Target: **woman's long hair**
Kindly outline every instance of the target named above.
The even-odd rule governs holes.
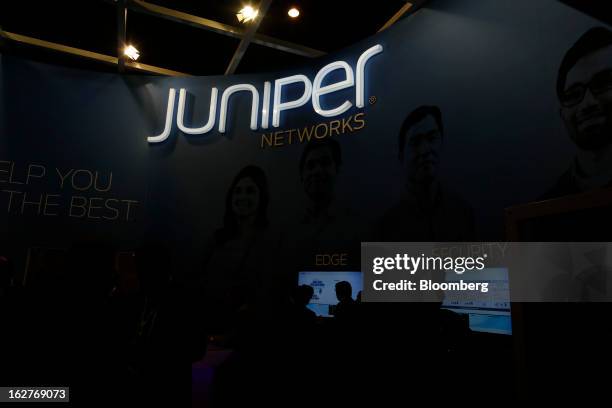
[[[220,245],[236,236],[239,230],[238,221],[232,207],[232,198],[235,187],[243,178],[250,178],[257,186],[259,190],[259,200],[256,213],[254,226],[258,229],[265,229],[268,225],[267,210],[269,202],[269,192],[267,180],[265,173],[261,168],[253,165],[248,165],[241,170],[234,178],[226,194],[224,220],[222,228],[217,231],[216,236],[216,240]]]

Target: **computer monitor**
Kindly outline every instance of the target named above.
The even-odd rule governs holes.
[[[310,303],[306,306],[317,314],[317,316],[328,317],[332,316],[333,308],[338,302],[335,292],[335,284],[342,281],[350,282],[352,289],[352,297],[354,300],[363,287],[362,272],[336,271],[304,271],[299,273],[298,281],[298,285],[310,285],[315,291]]]
[[[512,334],[510,297],[508,275],[508,268],[501,267],[497,268],[486,268],[481,271],[471,271],[462,275],[458,275],[452,271],[446,272],[446,282],[462,280],[466,282],[488,282],[488,292],[475,295],[471,292],[468,298],[463,291],[446,291],[442,307],[469,316],[469,323],[471,330],[475,331],[508,335]]]

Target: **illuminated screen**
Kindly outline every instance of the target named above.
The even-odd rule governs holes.
[[[489,291],[485,293],[480,293],[475,297],[472,293],[469,299],[462,295],[462,291],[445,291],[445,298],[442,306],[457,313],[469,315],[469,322],[471,330],[475,331],[509,335],[512,334],[508,274],[508,268],[486,268],[481,271],[472,271],[459,275],[450,270],[446,275],[446,281],[450,282],[462,280],[466,282],[488,282]]]
[[[311,286],[314,290],[314,295],[307,307],[316,313],[317,316],[328,317],[332,316],[333,307],[338,303],[335,292],[335,284],[342,281],[350,282],[352,289],[352,298],[355,299],[358,293],[363,289],[362,272],[326,271],[322,271],[316,272],[306,271],[299,273],[298,284]]]

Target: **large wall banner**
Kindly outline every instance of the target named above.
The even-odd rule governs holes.
[[[360,242],[462,242],[507,240],[504,208],[607,186],[612,178],[612,28],[554,0],[498,2],[437,0],[389,29],[337,53],[313,60],[308,66],[265,74],[204,77],[164,77],[109,74],[51,66],[2,55],[0,69],[0,220],[3,243],[20,271],[35,280],[39,258],[84,241],[112,243],[117,250],[130,250],[151,241],[171,245],[177,275],[196,278],[218,288],[239,283],[270,285],[296,284],[297,272],[327,269],[360,270]],[[564,240],[561,230],[539,240]]]

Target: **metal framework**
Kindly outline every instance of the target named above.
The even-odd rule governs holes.
[[[232,58],[225,72],[225,75],[233,74],[245,53],[255,34],[258,29],[260,24],[267,12],[272,0],[262,0],[259,7],[259,13],[261,13],[251,25],[247,28],[242,37],[241,41]]]
[[[43,48],[100,62],[119,66],[119,58],[117,57],[80,49],[56,43],[38,39],[6,31],[0,31],[2,37],[15,43],[29,45]],[[170,76],[188,76],[189,74],[145,64],[125,61],[125,67],[142,72]]]
[[[380,32],[388,28],[396,22],[414,6],[414,4],[410,2],[408,2],[385,23],[378,31],[379,32]]]
[[[171,9],[153,4],[140,0],[130,0],[127,4],[128,8],[133,11],[152,15],[156,17],[167,19],[179,23],[202,29],[242,40],[246,30],[236,27]],[[326,54],[325,52],[258,33],[254,33],[252,41],[253,43],[286,52],[306,57],[315,58]],[[260,19],[265,16],[260,12]]]
[[[116,65],[119,72],[124,72],[126,68],[147,73],[172,76],[186,76],[190,74],[130,61],[123,56],[123,49],[126,42],[127,20],[128,10],[151,15],[219,34],[236,38],[241,40],[225,72],[226,75],[233,74],[238,66],[248,47],[252,43],[272,48],[281,51],[309,58],[315,58],[325,55],[324,51],[315,49],[258,33],[259,24],[265,16],[272,0],[260,0],[258,18],[244,29],[157,5],[141,0],[104,0],[115,5],[117,9],[117,56],[111,56],[64,45],[6,31],[0,30],[0,45],[6,40],[16,43],[39,47],[104,63]],[[381,27],[378,32],[387,29],[401,18],[409,14],[413,14],[422,7],[426,0],[414,0],[408,2]]]

